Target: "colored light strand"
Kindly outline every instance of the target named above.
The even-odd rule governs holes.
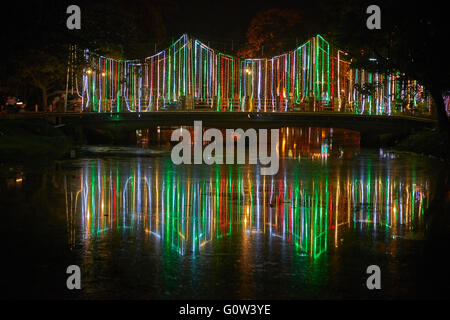
[[[190,39],[187,35],[183,35],[168,48],[141,61],[137,60],[120,60],[98,55],[88,50],[84,51],[85,60],[89,65],[80,76],[71,77],[73,86],[78,86],[78,77],[83,87],[81,94],[82,106],[81,111],[90,112],[139,112],[156,111],[173,106],[182,108],[189,99],[195,108],[203,106],[216,111],[321,111],[352,112],[357,114],[386,115],[401,113],[430,113],[431,100],[424,95],[424,89],[415,80],[403,80],[399,72],[392,74],[373,73],[349,67],[351,62],[345,59],[347,54],[341,50],[334,48],[319,34],[290,52],[272,58],[250,59],[240,59],[213,49],[196,39]]]

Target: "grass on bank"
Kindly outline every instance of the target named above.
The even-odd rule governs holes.
[[[418,132],[411,134],[402,140],[394,146],[394,149],[402,151],[408,151],[437,157],[446,160],[450,160],[450,147],[448,134],[443,133],[436,129],[425,129]]]
[[[34,119],[36,120],[0,120],[0,160],[30,161],[44,159],[60,158],[68,152],[71,144],[70,139],[59,130],[46,122]]]

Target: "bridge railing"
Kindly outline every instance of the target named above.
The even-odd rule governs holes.
[[[215,98],[197,99],[192,99],[189,104],[189,100],[182,96],[178,101],[171,101],[160,99],[158,102],[147,99],[133,100],[122,100],[121,104],[128,107],[119,109],[117,100],[113,99],[109,100],[104,100],[97,110],[90,108],[80,109],[79,105],[74,107],[69,105],[67,113],[77,113],[81,112],[90,113],[108,113],[153,112],[176,111],[193,111],[228,112],[318,112],[343,113],[367,115],[404,115],[429,118],[432,114],[425,105],[412,107],[406,104],[378,105],[359,105],[355,103],[348,104],[329,101],[324,101],[306,100],[296,102],[291,99],[262,99],[245,97],[241,99],[219,99]]]

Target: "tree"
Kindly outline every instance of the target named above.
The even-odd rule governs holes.
[[[30,51],[25,55],[17,59],[16,70],[14,77],[16,83],[28,84],[37,88],[41,91],[43,109],[47,111],[48,102],[50,98],[63,93],[67,66],[64,62],[67,60],[62,57],[66,56],[67,49],[63,48],[59,48],[59,53],[54,49],[34,49]]]
[[[286,48],[286,38],[293,35],[294,31],[301,22],[301,12],[297,9],[284,9],[272,8],[266,10],[260,11],[251,21],[246,34],[247,38],[247,44],[238,51],[238,56],[248,58],[252,58],[257,56],[261,56],[262,48],[264,49],[264,56],[271,56],[282,53]]]
[[[16,94],[21,97],[27,99],[31,91],[39,91],[41,98],[41,102],[45,111],[50,98],[64,92],[66,87],[67,66],[69,55],[69,45],[77,44],[79,49],[87,48],[100,54],[117,58],[124,58],[135,54],[146,40],[142,35],[133,15],[139,8],[135,6],[134,10],[127,10],[127,1],[123,0],[103,1],[79,1],[82,9],[81,18],[81,30],[67,30],[66,25],[67,16],[66,11],[67,4],[62,1],[49,1],[39,0],[28,6],[17,3],[7,12],[5,25],[8,37],[2,42],[7,44],[6,56],[0,74],[0,87],[2,92]]]
[[[329,33],[329,37],[337,46],[346,50],[351,54],[354,64],[367,69],[375,69],[380,72],[392,73],[394,70],[398,70],[408,78],[417,80],[430,94],[434,102],[438,123],[440,130],[450,135],[450,125],[442,95],[450,91],[450,63],[446,46],[446,41],[450,27],[450,21],[444,11],[434,6],[422,6],[418,7],[399,1],[376,1],[381,10],[381,30],[369,30],[366,26],[366,20],[370,15],[366,13],[366,9],[370,3],[361,3],[355,0],[351,0],[344,3],[338,1],[324,4],[323,11],[327,13],[329,23],[334,26]],[[377,63],[370,62],[368,58],[377,58]]]

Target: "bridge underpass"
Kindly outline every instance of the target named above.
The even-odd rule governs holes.
[[[392,115],[388,116],[380,115],[362,115],[351,113],[321,112],[279,112],[275,113],[267,112],[221,112],[199,111],[161,111],[159,112],[133,113],[43,113],[39,114],[33,113],[25,114],[6,115],[5,118],[12,119],[38,119],[45,120],[59,126],[73,127],[85,130],[101,130],[125,132],[140,129],[149,129],[162,126],[167,127],[193,126],[195,121],[202,121],[203,127],[227,128],[233,129],[240,128],[255,128],[310,127],[342,128],[359,132],[361,137],[361,144],[366,145],[377,145],[381,135],[388,135],[393,139],[427,128],[432,128],[437,125],[434,119],[400,115]]]

